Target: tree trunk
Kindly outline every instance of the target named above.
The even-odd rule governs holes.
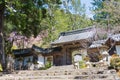
[[[3,25],[4,21],[3,23],[4,16],[5,4],[4,0],[3,1],[0,5],[0,62],[2,65],[3,69],[5,69],[5,56],[4,51],[3,38]]]

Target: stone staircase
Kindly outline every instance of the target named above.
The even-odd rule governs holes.
[[[17,71],[13,72],[15,73],[9,74],[5,74],[1,76],[0,75],[0,80],[120,80],[120,78],[116,75],[116,71],[114,70],[107,70],[107,68],[103,67],[99,68],[79,69],[73,69],[75,68],[71,65],[67,65],[69,66],[54,66],[47,70],[35,70],[27,71],[29,70]]]

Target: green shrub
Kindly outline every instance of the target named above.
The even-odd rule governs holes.
[[[80,69],[81,68],[85,68],[86,66],[85,62],[84,61],[80,61],[79,64]]]
[[[40,67],[39,70],[45,70],[51,67],[52,65],[50,61],[47,61],[45,65],[45,67]]]
[[[47,61],[47,63],[45,65],[46,68],[50,68],[52,65],[50,61]]]
[[[120,57],[112,57],[111,59],[110,66],[113,67],[115,68],[113,69],[120,69]]]
[[[46,70],[48,68],[44,67],[40,67],[39,70]]]
[[[0,71],[3,71],[2,65],[0,63]]]

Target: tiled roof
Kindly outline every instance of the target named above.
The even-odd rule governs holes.
[[[12,53],[16,55],[23,54],[29,54],[31,51],[31,49],[29,48],[25,49],[16,49],[11,52],[14,52]]]
[[[59,38],[50,44],[59,44],[69,42],[75,41],[82,40],[90,38],[92,38],[95,34],[96,33],[95,28],[91,27],[93,28],[86,28],[81,30],[77,30],[68,32],[63,32],[61,33]]]
[[[109,37],[115,41],[120,41],[120,34],[114,34],[116,35],[111,35],[113,36]]]
[[[53,49],[48,49],[50,48],[45,49],[34,45],[33,44],[32,49],[35,49],[33,50],[42,54],[49,53],[53,51]]]
[[[89,48],[93,48],[102,47],[103,45],[104,43],[105,45],[106,40],[100,40],[96,41],[92,42],[92,43]]]
[[[91,44],[89,48],[94,48],[101,47],[103,45],[101,44],[92,44],[92,46]]]
[[[60,51],[62,49],[60,47],[48,48],[44,49],[46,48],[41,48],[37,46],[33,45],[32,48],[33,49],[37,52],[41,53],[42,54],[46,54],[56,51]]]
[[[11,52],[16,56],[14,57],[24,57],[33,55],[30,48],[26,48],[28,49],[16,49]]]
[[[32,55],[32,50],[34,50],[36,52],[43,54],[48,54],[55,51],[61,51],[62,48],[61,47],[47,48],[43,48],[33,45],[32,48],[22,49],[16,49],[12,51],[14,55],[18,55],[16,56],[20,55],[24,56],[25,55]]]
[[[32,47],[33,50],[40,53],[44,53],[45,50],[44,49],[34,45]]]

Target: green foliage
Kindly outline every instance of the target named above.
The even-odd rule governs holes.
[[[1,63],[0,64],[0,71],[4,71],[3,70]]]
[[[99,22],[103,20],[104,22],[106,20],[104,20],[107,16],[107,13],[103,11],[101,11],[104,7],[104,0],[93,0],[92,4],[93,6],[93,8],[92,8],[95,13],[95,15],[93,16],[96,21]]]
[[[42,68],[39,68],[39,70],[46,70],[48,68],[44,67],[40,67]]]
[[[113,1],[105,2],[104,4],[104,8],[101,10],[107,13],[108,24],[110,24],[110,27],[113,26],[119,25],[119,20],[120,22],[119,17],[120,19],[120,15],[119,12],[120,14],[119,8],[120,10],[120,1],[112,0]]]
[[[82,68],[86,68],[86,65],[84,61],[80,61],[79,63],[79,67]]]
[[[80,0],[68,0],[70,1],[65,1],[64,4],[66,12],[68,19],[68,23],[67,21],[69,28],[69,30],[73,30],[78,29],[85,27],[87,27],[93,24],[91,22],[90,20],[86,18],[85,13],[85,7],[83,4],[82,6]],[[71,4],[71,6],[68,5]],[[69,8],[70,6],[71,8]],[[71,10],[72,9],[72,12]]]
[[[72,2],[72,7],[75,13],[76,14],[80,14],[81,15],[85,14],[85,5],[81,5],[81,0],[70,0],[72,1],[71,4]]]
[[[30,0],[26,1],[20,0],[11,0],[13,1],[6,0],[6,9],[5,14],[4,31],[5,29],[4,33],[7,34],[9,33],[14,30],[18,31],[20,34],[28,36],[28,37],[32,35],[36,36],[40,31],[48,29],[49,35],[48,37],[44,39],[46,41],[42,44],[47,44],[52,41],[56,39],[58,36],[60,32],[76,29],[82,28],[87,26],[91,25],[91,21],[85,18],[84,13],[85,11],[84,6],[81,6],[80,0],[75,1],[73,0],[71,3],[74,10],[76,14],[68,13],[66,13],[63,9],[62,11],[59,7],[61,3],[61,1],[59,0],[42,0],[44,1],[38,0]],[[7,30],[7,33],[6,32]]]
[[[44,39],[44,41],[43,45],[47,45],[51,42],[55,40],[59,35],[60,32],[72,30],[81,28],[86,27],[91,25],[91,20],[87,19],[84,14],[85,12],[84,6],[81,5],[80,0],[75,0],[77,1],[72,0],[71,5],[72,3],[72,8],[73,8],[75,13],[66,12],[60,8],[61,0],[27,0],[3,0],[4,5],[6,8],[4,14],[5,21],[4,22],[4,33],[6,36],[4,37],[7,37],[11,31],[16,31],[19,33],[28,37],[32,35],[36,36],[39,33],[44,30],[47,30],[49,33],[48,37]],[[6,53],[9,53],[11,50],[10,46],[11,47],[10,43],[6,43],[5,48]],[[1,0],[0,3],[2,3]]]
[[[11,23],[12,26],[15,26],[13,27],[15,31],[16,29],[19,33],[23,34],[27,34],[27,36],[31,36],[28,34],[32,34],[36,35],[40,27],[41,26],[37,26],[40,25],[41,16],[39,15],[43,15],[40,13],[42,12],[41,9],[37,8],[38,4],[35,4],[35,2],[31,0],[27,1],[16,0],[14,1],[7,2],[8,4],[6,5],[7,9],[6,7],[6,12],[5,16],[6,14],[5,19],[7,24],[7,22]],[[37,30],[33,30],[37,28],[38,28]],[[7,27],[9,26],[5,26]],[[10,28],[6,28],[8,29]]]
[[[45,70],[49,69],[52,65],[50,61],[47,61],[45,65],[45,67],[40,67],[39,71],[40,70]]]
[[[95,13],[94,18],[96,22],[100,24],[102,26],[107,27],[107,29],[110,29],[119,25],[120,19],[119,21],[120,17],[120,10],[119,12],[120,6],[120,1],[118,0],[94,0],[93,4],[94,8],[93,6],[93,10]]]
[[[28,36],[32,35],[36,36],[39,32],[46,29],[46,27],[44,27],[41,25],[41,21],[48,16],[46,15],[47,11],[47,8],[43,6],[47,5],[49,8],[49,4],[53,4],[58,6],[59,3],[60,5],[60,0],[42,0],[44,1],[38,0],[30,0],[26,1],[20,0],[11,0],[13,1],[6,0],[6,1],[7,5],[6,3],[5,19],[6,20],[5,23],[8,24],[9,22],[9,25],[4,25],[7,27],[4,29],[9,30],[11,28],[11,30],[9,31],[15,30],[19,32],[21,34]],[[12,25],[12,29],[11,27],[8,26],[11,25]]]
[[[52,11],[53,15],[54,16],[49,17],[46,19],[42,20],[42,22],[41,22],[43,26],[48,26],[49,28],[48,30],[49,34],[49,35],[46,39],[45,37],[45,42],[49,42],[45,44],[47,44],[53,41],[58,38],[60,32],[68,31],[82,28],[90,26],[92,24],[91,20],[90,20],[86,18],[84,17],[86,16],[82,16],[78,14],[73,14],[65,13],[64,10],[56,9]]]
[[[51,67],[52,65],[50,61],[47,61],[46,65],[45,63],[45,68],[47,69]]]
[[[87,63],[88,60],[89,62],[90,60],[89,56],[85,56],[84,59]]]
[[[6,54],[11,54],[12,53],[11,49],[12,45],[12,43],[6,40],[5,41],[5,45],[3,46],[8,46],[4,48]]]
[[[110,64],[110,65],[116,69],[120,69],[120,57],[112,57]]]

